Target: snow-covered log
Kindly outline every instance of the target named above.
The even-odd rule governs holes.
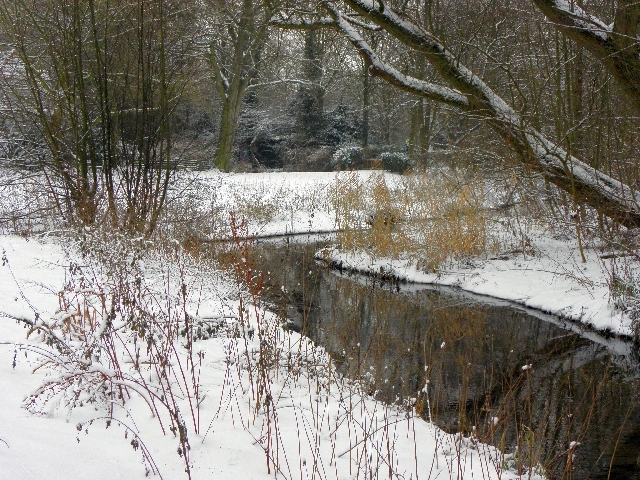
[[[335,1],[325,1],[324,6],[367,63],[372,73],[401,88],[415,94],[453,105],[486,119],[489,124],[530,168],[541,172],[553,183],[569,192],[579,202],[583,202],[629,227],[640,227],[640,192],[597,170],[569,154],[529,125],[513,108],[498,95],[479,77],[463,65],[434,35],[415,24],[403,19],[379,0],[345,0],[341,2],[365,17],[367,21],[375,23],[410,48],[422,53],[449,87],[442,87],[403,75],[381,61],[337,7]]]

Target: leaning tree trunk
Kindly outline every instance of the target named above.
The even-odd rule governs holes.
[[[348,17],[337,9],[333,1],[325,0],[324,6],[340,29],[344,32],[368,65],[371,73],[408,92],[448,104],[486,119],[488,123],[529,167],[542,173],[548,180],[572,194],[577,201],[585,203],[626,226],[635,228],[640,227],[640,206],[637,201],[640,197],[640,193],[572,156],[526,123],[520,115],[477,76],[463,65],[436,37],[419,26],[401,18],[378,0],[344,0],[344,3],[383,29],[413,50],[421,52],[439,75],[450,87],[445,87],[409,77],[382,62],[360,35]]]

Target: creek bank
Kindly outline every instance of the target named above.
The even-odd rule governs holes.
[[[425,272],[417,268],[414,261],[385,258],[376,258],[364,252],[346,253],[335,247],[325,247],[316,252],[315,258],[339,270],[356,272],[365,275],[371,275],[396,284],[410,283],[456,287],[468,292],[509,301],[553,315],[605,336],[637,341],[635,322],[624,312],[614,308],[605,275],[607,266],[600,263],[613,261],[608,259],[590,258],[584,265],[577,262],[571,247],[564,242],[548,238],[539,238],[538,256],[497,256],[490,259],[471,259],[451,264],[449,268],[434,272]]]
[[[269,243],[266,248],[257,247],[260,268],[269,287],[264,291],[272,310],[329,352],[341,373],[360,382],[365,392],[388,403],[412,404],[426,421],[431,415],[438,426],[452,433],[474,434],[483,442],[505,446],[507,451],[515,451],[516,446],[546,466],[550,475],[561,475],[570,442],[580,442],[582,446],[575,452],[576,463],[573,478],[607,478],[611,470],[617,478],[640,478],[640,472],[636,460],[640,454],[636,433],[640,428],[631,418],[640,418],[636,396],[638,389],[638,358],[629,342],[605,338],[581,327],[506,301],[489,299],[450,287],[435,287],[413,284],[369,271],[369,276],[356,274],[354,270],[328,268],[328,262],[313,261],[319,245]],[[523,444],[522,431],[530,431],[537,443],[527,446]],[[617,437],[619,450],[611,451]]]

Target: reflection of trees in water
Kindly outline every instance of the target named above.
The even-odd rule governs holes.
[[[343,373],[360,380],[369,393],[389,402],[417,398],[416,408],[427,418],[426,397],[421,392],[427,379],[432,418],[441,426],[451,431],[474,432],[480,439],[504,447],[512,453],[517,445],[521,464],[541,462],[553,478],[608,478],[639,478],[640,429],[638,405],[638,381],[603,347],[558,327],[508,307],[480,305],[462,296],[427,291],[400,294],[348,279],[320,268],[311,261],[313,248],[299,246],[289,250],[270,249],[262,255],[278,293],[274,299],[314,340],[324,345],[338,362]],[[571,442],[580,442],[573,453],[569,451]],[[286,285],[286,294],[281,294],[281,285]]]

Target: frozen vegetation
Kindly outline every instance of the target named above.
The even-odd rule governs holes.
[[[610,284],[615,268],[631,277],[637,267],[631,259],[620,260],[585,242],[586,262],[582,262],[570,230],[521,219],[517,230],[500,215],[489,215],[502,200],[499,192],[473,184],[478,197],[473,222],[459,223],[461,229],[475,232],[481,225],[485,246],[480,250],[456,250],[436,264],[425,257],[430,251],[416,245],[433,235],[432,228],[414,221],[446,213],[432,211],[433,195],[404,204],[399,200],[419,182],[439,182],[437,203],[443,210],[444,174],[410,177],[368,171],[352,173],[187,174],[174,184],[160,241],[127,238],[88,229],[78,232],[50,229],[44,218],[29,225],[18,219],[0,237],[4,264],[0,270],[0,370],[0,478],[143,478],[146,474],[168,478],[452,478],[518,478],[515,458],[474,438],[448,434],[417,416],[411,404],[387,405],[372,399],[358,384],[340,376],[328,353],[297,333],[281,330],[281,320],[262,303],[260,282],[249,262],[250,237],[336,231],[336,246],[318,252],[317,258],[351,269],[394,276],[405,280],[454,286],[550,312],[577,325],[633,337],[633,309],[621,304]],[[172,237],[212,242],[228,238],[231,258],[226,268],[200,258]],[[10,195],[12,211],[19,210],[21,195]],[[544,472],[528,468],[522,478],[536,478]],[[8,230],[28,228],[30,236],[17,236]],[[14,186],[16,192],[30,188],[24,183]],[[383,249],[371,246],[377,238]]]

